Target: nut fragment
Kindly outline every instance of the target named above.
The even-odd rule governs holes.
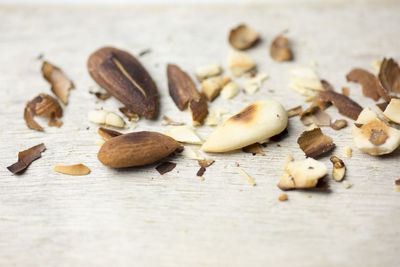
[[[255,31],[243,24],[241,24],[235,28],[230,31],[229,36],[229,42],[232,46],[233,47],[240,50],[244,50],[250,48],[255,45],[258,40],[259,40],[259,36],[258,32]]]
[[[24,112],[24,118],[28,127],[35,130],[43,131],[43,128],[34,120],[34,116],[50,117],[49,126],[58,126],[59,124],[55,119],[56,117],[59,118],[62,116],[62,109],[60,105],[56,99],[49,95],[45,94],[39,94],[39,95],[27,103]]]
[[[320,100],[330,102],[336,107],[338,108],[339,113],[350,118],[354,120],[356,120],[362,110],[362,107],[348,97],[344,95],[331,91],[327,91],[319,93],[319,96]]]
[[[160,164],[156,167],[156,170],[162,175],[173,170],[176,166],[176,163],[170,162],[164,162]]]
[[[24,171],[32,162],[41,157],[41,153],[46,150],[46,146],[42,143],[40,144],[18,153],[18,161],[15,163],[7,167],[8,170],[14,174],[18,174]]]
[[[317,91],[324,91],[324,88],[319,77],[318,76],[312,69],[308,68],[296,68],[290,70],[290,82],[289,87],[302,95],[307,96],[313,96],[316,90]]]
[[[221,66],[220,64],[212,64],[204,66],[203,66],[196,69],[195,74],[196,77],[199,82],[200,82],[207,78],[220,75],[222,71]]]
[[[206,125],[211,126],[216,126],[220,123],[220,119],[221,121],[223,115],[227,113],[227,111],[223,109],[219,109],[215,111],[212,111],[210,115],[207,117],[206,121]]]
[[[342,181],[345,175],[346,168],[345,165],[342,160],[335,156],[331,156],[330,160],[333,164],[333,168],[332,173],[333,179],[338,182]]]
[[[54,171],[65,174],[72,175],[87,175],[90,173],[90,169],[86,166],[83,164],[77,164],[73,165],[58,165],[53,168],[54,170]]]
[[[233,82],[229,82],[229,83],[225,85],[222,89],[221,93],[222,97],[226,99],[230,99],[234,97],[238,94],[239,90],[239,88],[237,84]]]
[[[261,100],[253,103],[247,106],[239,112],[225,121],[222,125],[212,133],[202,147],[202,150],[206,152],[225,152],[241,148],[257,142],[262,142],[267,139],[280,133],[286,128],[288,119],[286,111],[280,103],[270,100]]]
[[[250,94],[254,94],[255,92],[259,90],[259,89],[262,85],[263,81],[264,81],[269,78],[269,75],[265,73],[258,73],[255,77],[249,78],[251,79],[246,80],[245,85],[246,92]]]
[[[237,77],[241,76],[245,73],[255,68],[255,64],[253,60],[247,53],[235,51],[232,51],[230,54],[229,61],[228,66],[229,64],[229,68],[234,76]]]
[[[135,57],[125,51],[110,47],[104,47],[92,53],[88,60],[88,70],[93,79],[103,88],[124,104],[131,111],[147,118],[155,118],[158,114],[158,94],[157,87],[150,75]]]
[[[203,160],[198,160],[198,163],[200,167],[205,167],[205,168],[210,166],[216,161],[212,159],[205,159]]]
[[[328,113],[327,113],[323,110],[326,106],[320,107],[321,102],[319,101],[314,101],[309,108],[308,108],[303,112],[301,113],[300,118],[303,124],[307,126],[313,124],[313,123],[317,125],[318,126],[329,126],[331,123],[331,119]]]
[[[394,151],[400,144],[400,131],[395,128],[389,126],[379,119],[378,120],[377,114],[366,108],[360,114],[356,122],[357,124],[353,125],[352,130],[352,134],[355,145],[361,150],[371,155],[381,155],[390,153]]]
[[[254,155],[258,154],[262,155],[266,155],[265,154],[262,149],[262,147],[259,143],[255,143],[253,144],[252,144],[248,146],[242,148],[243,151],[247,153],[252,153]]]
[[[400,68],[396,61],[392,58],[388,59],[384,58],[380,67],[379,75],[379,79],[382,85],[386,90],[394,92],[400,93]],[[389,100],[384,99],[387,101]]]
[[[111,97],[111,93],[110,95],[107,91],[106,93],[98,92],[89,91],[89,93],[95,95],[98,99],[102,100],[106,100]]]
[[[371,98],[376,101],[381,97],[386,101],[390,101],[390,97],[386,90],[381,86],[377,77],[373,74],[363,69],[356,68],[351,71],[346,77],[348,81],[360,83],[362,86],[364,96]]]
[[[166,157],[174,152],[182,149],[181,145],[173,139],[165,135],[155,132],[141,131],[143,132],[135,132],[121,135],[110,139],[105,142],[98,153],[98,159],[105,165],[114,168],[121,168],[148,165]]]
[[[185,159],[186,158],[193,160],[203,160],[205,159],[204,155],[202,155],[200,151],[192,148],[188,146],[183,150],[182,155]]]
[[[278,62],[289,61],[293,59],[293,56],[292,51],[290,48],[290,46],[288,38],[287,38],[282,35],[278,35],[273,41],[270,47],[270,55],[274,60]]]
[[[185,126],[181,126],[171,127],[165,134],[175,139],[176,141],[184,143],[195,144],[200,145],[204,142],[203,141],[198,135],[192,127],[184,125]]]
[[[288,198],[287,194],[281,194],[278,199],[280,201],[287,201],[288,199]]]
[[[206,170],[206,168],[202,166],[201,166],[196,175],[202,177]]]
[[[390,102],[386,108],[383,113],[385,116],[385,117],[394,122],[398,124],[400,124],[400,99],[398,99],[393,98]]]
[[[301,189],[313,188],[317,186],[318,180],[325,176],[327,174],[327,170],[326,166],[322,163],[315,160],[311,158],[306,159],[301,161],[294,162],[290,162],[285,165],[285,171],[280,181],[277,186],[282,190]]]
[[[347,121],[343,119],[339,119],[341,120],[336,120],[331,124],[331,128],[333,128],[335,130],[339,130],[343,128],[347,127]]]
[[[125,115],[128,119],[130,121],[137,122],[139,119],[140,118],[139,115],[131,111],[127,108],[126,107],[122,107],[118,109],[120,110],[119,111]]]
[[[176,122],[171,119],[167,116],[164,115],[162,118],[162,120],[161,124],[164,126],[170,125],[173,126],[181,126],[186,124],[181,122]]]
[[[343,187],[346,189],[348,189],[352,187],[352,184],[348,183],[350,182],[344,181],[343,183]]]
[[[240,174],[246,179],[251,186],[256,186],[256,184],[253,178],[248,175],[243,169],[239,167],[238,169]]]
[[[201,97],[197,99],[192,99],[189,103],[189,110],[191,114],[193,122],[194,123],[198,124],[202,124],[205,118],[207,117],[208,113],[208,106],[207,101],[203,95],[201,95]]]
[[[345,146],[344,148],[343,146],[342,155],[344,157],[350,159],[352,155],[352,150],[350,146]]]
[[[307,157],[313,157],[313,158],[325,153],[333,149],[335,146],[331,138],[323,134],[320,128],[314,128],[314,129],[307,131],[303,132],[297,141],[300,147],[304,152]]]
[[[291,109],[287,110],[288,116],[289,118],[292,117],[300,115],[302,112],[302,107],[300,106],[296,106],[298,107],[295,107]]]
[[[108,140],[109,139],[117,136],[122,135],[122,133],[109,129],[101,127],[100,127],[97,132],[104,140]]]
[[[102,125],[107,125],[115,127],[122,128],[126,125],[124,121],[120,116],[112,112],[96,109],[97,110],[93,110],[88,113],[88,119],[93,123],[99,124]]]
[[[42,66],[42,71],[43,77],[52,85],[51,89],[53,92],[57,97],[64,104],[68,104],[68,100],[69,92],[70,89],[74,88],[74,85],[72,81],[68,80],[64,73],[57,67],[46,61],[43,61]]]
[[[203,93],[209,101],[211,101],[216,97],[217,97],[222,89],[226,84],[230,82],[230,78],[228,77],[213,77],[215,78],[210,78],[203,81],[202,84],[202,91]]]

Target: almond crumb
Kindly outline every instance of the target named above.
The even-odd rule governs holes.
[[[345,181],[342,183],[344,188],[347,189],[351,188],[352,186],[352,184],[348,183],[350,182]]]
[[[287,201],[288,199],[288,198],[287,194],[284,194],[284,193],[280,195],[278,199],[280,201]]]
[[[251,186],[256,186],[256,184],[253,178],[250,177],[243,169],[239,168],[238,168],[240,173],[248,182]]]

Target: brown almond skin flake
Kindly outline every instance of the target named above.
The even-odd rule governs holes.
[[[42,143],[40,144],[18,153],[18,161],[10,166],[7,167],[8,170],[14,174],[19,174],[26,170],[31,163],[37,159],[41,157],[41,153],[46,150],[46,146]]]
[[[51,96],[46,94],[39,94],[39,95],[27,103],[24,112],[24,118],[28,128],[35,130],[41,131],[45,130],[34,120],[34,116],[50,117],[49,126],[54,126],[59,127],[62,125],[62,121],[57,121],[56,118],[60,118],[63,112],[61,107],[57,100]]]
[[[381,83],[384,88],[388,91],[397,92],[395,93],[400,93],[400,68],[396,61],[392,58],[388,59],[384,58],[381,64],[380,71],[378,76]]]
[[[288,38],[285,37],[281,35],[278,35],[273,41],[270,48],[270,55],[275,61],[280,62],[286,61],[290,61],[293,59],[293,55]]]
[[[323,101],[328,101],[338,108],[339,113],[350,118],[356,121],[363,108],[357,103],[349,98],[349,97],[343,95],[332,91],[326,91],[324,92],[319,93],[318,97]]]
[[[42,71],[43,77],[52,85],[51,89],[53,92],[62,103],[66,105],[68,102],[69,90],[75,87],[72,81],[68,80],[68,79],[62,71],[61,69],[53,65],[49,62],[45,61],[43,61],[42,66]]]
[[[231,45],[235,48],[239,50],[244,50],[250,48],[256,44],[258,42],[259,38],[259,34],[255,31],[243,24],[241,24],[235,28],[230,31],[228,40]]]
[[[176,163],[170,162],[164,162],[160,164],[156,167],[156,170],[162,175],[173,170],[176,166]]]
[[[200,168],[197,173],[196,175],[199,176],[203,176],[204,172],[205,174],[206,168],[204,167],[200,167]]]
[[[297,142],[302,150],[303,150],[306,156],[314,158],[327,152],[333,149],[335,146],[331,138],[323,134],[320,128],[315,128],[315,129],[308,131],[303,132],[299,138],[298,138]]]

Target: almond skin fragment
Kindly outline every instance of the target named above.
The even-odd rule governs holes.
[[[61,107],[57,100],[51,96],[46,94],[40,94],[32,100],[27,103],[24,112],[24,118],[28,127],[35,130],[43,131],[43,128],[34,120],[34,116],[50,117],[51,121],[50,120],[49,126],[57,126],[59,125],[55,118],[60,118],[63,112]]]
[[[380,97],[389,102],[391,98],[385,89],[381,86],[379,81],[377,77],[373,74],[363,69],[356,68],[351,71],[346,77],[348,81],[360,83],[362,85],[363,93],[366,97],[372,98],[375,101],[379,100]]]
[[[398,124],[400,124],[400,99],[396,99],[392,98],[390,102],[385,109],[383,113],[385,117],[394,122]]]
[[[335,145],[330,137],[327,136],[323,134],[320,128],[315,128],[311,130],[303,132],[299,138],[298,138],[297,142],[302,150],[303,150],[306,156],[314,158],[331,150],[335,147]]]
[[[136,58],[127,52],[111,47],[103,47],[92,54],[88,60],[88,70],[93,79],[103,88],[120,101],[130,110],[146,118],[155,118],[158,114],[159,103],[158,102],[158,92],[157,87],[150,75]]]
[[[46,61],[43,61],[42,67],[42,71],[43,77],[52,85],[51,89],[55,95],[59,98],[62,103],[66,105],[68,102],[69,90],[75,87],[72,81],[68,80],[64,73],[57,67]]]
[[[338,182],[342,181],[345,175],[346,168],[344,163],[342,160],[335,156],[331,156],[330,160],[333,164],[333,168],[332,173],[333,179]]]
[[[400,68],[396,61],[392,58],[388,59],[384,58],[381,64],[379,74],[379,79],[383,87],[388,91],[397,92],[395,93],[400,93]]]
[[[288,38],[287,38],[282,35],[278,35],[273,41],[270,48],[270,55],[274,60],[278,62],[289,61],[293,59],[293,54],[290,48],[290,46]]]
[[[229,36],[229,43],[235,48],[240,50],[244,50],[250,48],[256,44],[256,43],[259,39],[259,34],[255,31],[243,24],[241,24],[235,28],[230,31]]]
[[[362,110],[362,107],[354,101],[352,100],[348,97],[344,95],[331,91],[327,91],[319,93],[319,98],[323,101],[331,102],[332,104],[338,108],[339,113],[350,118],[354,120],[356,120]]]
[[[156,170],[162,175],[173,170],[176,166],[176,163],[170,162],[164,162],[160,164],[156,167]]]
[[[15,163],[7,167],[8,170],[14,174],[18,174],[23,172],[32,162],[41,157],[41,153],[46,150],[46,146],[42,143],[40,144],[18,153],[18,161]]]
[[[139,166],[148,165],[168,156],[177,150],[181,149],[181,145],[173,139],[165,135],[155,132],[141,131],[143,132],[135,132],[122,135],[112,138],[105,142],[98,153],[98,159],[106,166],[114,168],[119,168]]]
[[[109,129],[101,127],[98,130],[98,134],[105,140],[107,140],[114,137],[122,135],[122,133]]]
[[[75,165],[58,165],[54,167],[54,171],[65,174],[70,175],[87,175],[90,173],[90,169],[86,166],[83,164],[77,164]]]

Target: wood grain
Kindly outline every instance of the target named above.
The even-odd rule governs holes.
[[[372,100],[362,96],[361,86],[345,82],[345,75],[354,67],[362,67],[374,72],[370,62],[388,56],[400,60],[399,3],[395,1],[357,2],[344,1],[329,3],[312,3],[229,6],[183,6],[117,7],[71,6],[1,6],[0,11],[0,124],[1,128],[0,181],[0,266],[303,266],[399,266],[398,252],[400,248],[400,193],[395,190],[394,180],[399,178],[399,150],[389,156],[373,157],[354,149],[349,128],[338,131],[323,127],[323,132],[332,137],[337,146],[332,154],[340,156],[342,148],[349,144],[353,149],[353,159],[343,159],[348,169],[346,180],[354,186],[347,190],[329,177],[330,192],[288,192],[289,201],[281,202],[277,200],[281,192],[276,186],[282,173],[284,159],[289,153],[299,160],[304,157],[295,140],[305,128],[296,116],[290,120],[288,137],[264,148],[265,156],[236,152],[219,155],[209,154],[216,162],[205,172],[205,182],[196,177],[198,162],[176,157],[168,160],[178,163],[174,170],[161,177],[153,166],[124,170],[113,170],[102,165],[96,158],[99,147],[95,145],[97,126],[87,122],[87,112],[96,107],[117,112],[121,104],[112,98],[102,103],[88,92],[96,86],[86,70],[86,62],[89,55],[101,46],[110,45],[126,50],[135,55],[148,48],[153,51],[139,58],[158,85],[160,96],[160,113],[178,121],[191,122],[189,111],[180,112],[169,96],[165,69],[168,62],[179,65],[192,76],[197,66],[220,62],[229,76],[226,64],[230,48],[227,41],[229,29],[244,21],[260,32],[263,41],[249,51],[256,61],[260,71],[268,72],[271,77],[255,95],[240,94],[231,100],[217,99],[210,104],[210,109],[225,108],[232,114],[251,102],[261,98],[277,99],[288,109],[299,105],[304,99],[288,87],[289,80],[288,69],[295,66],[310,66],[313,60],[318,63],[317,72],[340,92],[342,86],[350,87],[350,96],[363,106],[375,108]],[[29,130],[22,119],[25,103],[41,92],[51,94],[50,86],[42,77],[40,71],[41,62],[35,58],[42,52],[45,58],[58,66],[74,81],[76,88],[70,92],[69,104],[64,109],[63,125],[60,129],[45,127],[44,133]],[[21,176],[11,175],[5,167],[16,161],[17,152],[43,142],[48,150]],[[288,36],[293,43],[295,62],[277,64],[269,56],[269,44],[283,29],[289,29]],[[82,163],[91,169],[91,175],[79,177],[66,176],[52,171],[53,166]],[[137,130],[167,131],[160,120],[154,121],[140,120]],[[251,187],[235,167],[235,161],[255,180],[257,186]],[[344,118],[332,107],[327,110],[333,120]],[[197,131],[205,138],[214,128],[202,127]],[[327,156],[321,159],[331,169],[331,164]]]

